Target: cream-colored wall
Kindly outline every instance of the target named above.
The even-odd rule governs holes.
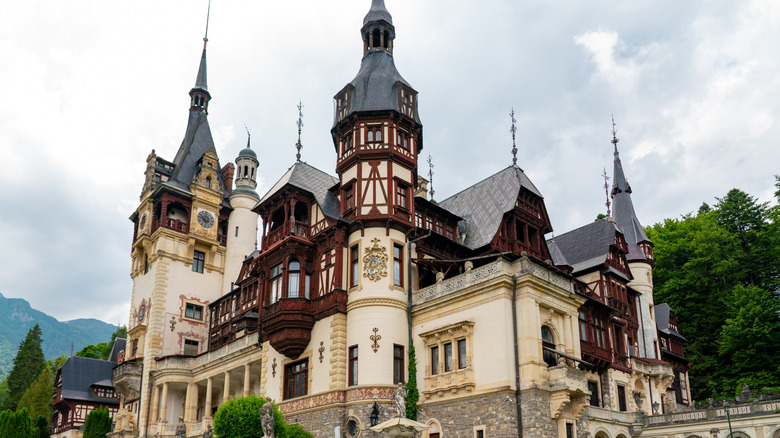
[[[230,197],[230,202],[234,209],[230,215],[227,233],[227,243],[225,259],[225,273],[222,285],[222,295],[230,291],[232,283],[236,281],[244,259],[257,248],[258,214],[251,210],[259,200],[251,196],[240,194],[235,194]],[[238,236],[235,235],[238,226]]]
[[[630,270],[634,279],[628,285],[640,292],[639,303],[641,310],[640,330],[643,330],[643,336],[640,336],[639,343],[639,354],[644,357],[656,358],[660,358],[657,349],[658,340],[657,335],[657,328],[654,313],[654,306],[652,276],[652,269],[650,265],[646,263],[629,263]]]
[[[393,176],[409,182],[409,183],[413,183],[412,178],[412,171],[393,161]]]

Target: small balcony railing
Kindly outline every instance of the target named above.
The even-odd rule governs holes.
[[[185,234],[189,232],[189,224],[178,220],[169,218],[165,218],[157,221],[152,221],[152,232],[161,227],[173,230],[178,232],[185,233]]]
[[[271,246],[283,240],[289,236],[295,236],[307,239],[309,238],[309,227],[308,223],[296,221],[294,222],[288,222],[269,232],[265,239],[265,247]]]

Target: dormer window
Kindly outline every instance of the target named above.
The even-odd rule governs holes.
[[[400,102],[400,107],[402,114],[414,119],[414,102],[415,98],[413,93],[408,89],[402,87],[400,90],[400,94],[399,98]]]
[[[207,177],[205,181],[205,186],[210,189],[212,184],[211,177]]]

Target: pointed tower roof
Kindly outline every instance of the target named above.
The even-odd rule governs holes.
[[[378,21],[383,20],[392,25],[392,17],[386,8],[383,0],[372,0],[372,4],[370,9],[363,21],[364,26],[369,23],[373,21]]]
[[[205,153],[210,151],[217,154],[207,117],[207,107],[211,97],[207,89],[206,76],[206,43],[208,39],[204,37],[204,47],[200,61],[195,87],[190,90],[191,102],[188,123],[183,141],[173,161],[174,169],[169,184],[187,191],[198,168],[201,159]],[[225,187],[221,172],[217,172],[222,187]]]
[[[613,127],[614,162],[612,195],[613,201],[613,215],[614,221],[623,233],[629,250],[627,256],[627,261],[643,261],[648,260],[639,246],[639,242],[651,242],[644,230],[636,215],[633,205],[631,197],[632,190],[625,177],[617,146],[618,140]]]

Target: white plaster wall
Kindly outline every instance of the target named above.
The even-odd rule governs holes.
[[[641,312],[640,328],[642,334],[639,338],[639,354],[644,357],[655,358],[659,358],[656,353],[655,348],[657,344],[657,328],[653,312],[650,307],[654,307],[652,277],[652,268],[646,263],[630,263],[629,267],[634,278],[628,285],[641,293],[639,297],[639,304]]]
[[[256,249],[257,245],[258,221],[258,215],[251,211],[258,200],[251,196],[240,194],[230,196],[231,205],[235,208],[230,215],[227,233],[227,245],[225,259],[225,272],[222,287],[222,294],[227,293],[231,288],[231,283],[236,281],[244,259]],[[238,228],[238,236],[236,236],[236,228]]]

